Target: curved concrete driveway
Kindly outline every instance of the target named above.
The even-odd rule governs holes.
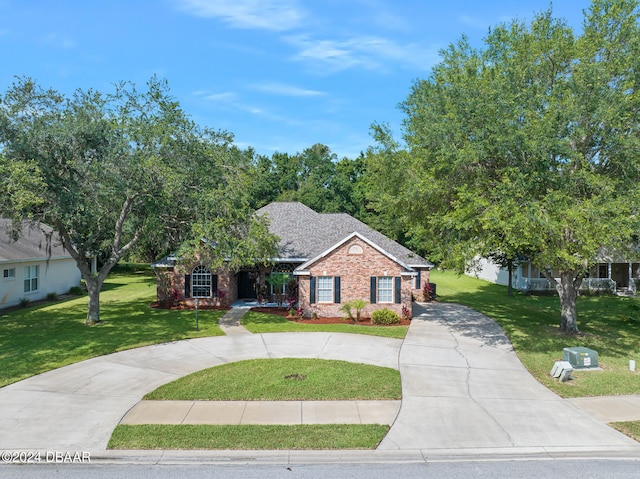
[[[42,374],[0,389],[0,450],[36,449],[44,451],[104,451],[113,430],[125,413],[148,393],[161,385],[198,370],[226,363],[250,359],[293,357],[348,360],[398,369],[398,356],[402,340],[342,333],[272,333],[259,335],[246,335],[200,338],[133,349],[91,359]]]
[[[403,386],[403,400],[399,415],[387,436],[376,451],[363,451],[349,455],[344,452],[303,452],[305,460],[353,459],[358,460],[424,460],[439,457],[479,455],[620,455],[640,457],[640,445],[552,393],[532,378],[519,361],[502,331],[491,319],[460,305],[434,303],[416,307],[415,318],[404,341],[368,336],[333,333],[279,333],[203,338],[140,348],[92,359],[43,374],[0,389],[0,450],[30,449],[104,452],[111,432],[125,413],[146,393],[165,383],[197,370],[229,362],[254,358],[303,357],[349,360],[401,369]],[[277,453],[252,453],[254,457],[282,458],[285,462],[301,455]],[[183,453],[187,457],[219,457],[212,453]],[[163,453],[152,452],[146,455],[160,461]],[[248,458],[247,451],[238,451],[237,457]],[[236,457],[235,453],[222,452],[216,454]]]
[[[520,362],[502,329],[491,319],[469,308],[457,304],[431,303],[415,307],[413,321],[401,350],[400,366],[403,388],[403,400],[398,418],[378,449],[421,449],[426,456],[436,454],[456,455],[477,454],[553,454],[628,453],[637,456],[640,452],[640,444],[611,428],[549,390],[532,377]]]

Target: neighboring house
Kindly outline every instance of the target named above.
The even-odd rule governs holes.
[[[30,301],[42,300],[50,293],[62,294],[67,293],[72,286],[78,286],[80,282],[80,273],[73,259],[55,239],[51,228],[45,225],[35,226],[24,225],[22,233],[17,241],[12,241],[8,233],[10,221],[6,219],[0,219],[0,270],[3,274],[0,278],[0,308],[18,305],[23,298]]]
[[[278,257],[270,259],[273,265],[267,268],[251,264],[237,271],[210,271],[206,265],[177,265],[175,257],[166,257],[152,265],[158,274],[158,299],[191,302],[197,297],[202,304],[213,304],[219,302],[227,305],[238,299],[272,300],[276,292],[286,298],[294,295],[307,317],[315,313],[320,316],[344,316],[339,307],[353,299],[363,299],[369,303],[362,313],[368,317],[373,310],[386,307],[401,314],[403,305],[411,309],[412,295],[421,298],[421,289],[429,279],[429,270],[433,265],[418,255],[347,214],[320,214],[298,202],[274,202],[258,210],[255,214],[267,216],[270,222],[269,230],[280,238]],[[286,274],[297,281],[283,287],[283,291],[275,291],[265,280],[267,275]]]
[[[590,269],[588,275],[584,278],[580,289],[584,291],[600,291],[630,293],[636,294],[636,284],[640,275],[640,263],[627,261],[614,255],[608,255],[602,252],[598,258],[598,263]],[[528,262],[521,262],[514,267],[512,279],[512,288],[522,291],[555,291],[554,286],[544,277],[539,268]],[[468,275],[503,285],[508,285],[508,272],[506,268],[500,266],[485,258],[481,258],[474,262],[474,266],[465,273]],[[560,276],[554,273],[554,277],[558,278]]]

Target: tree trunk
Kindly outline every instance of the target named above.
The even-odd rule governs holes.
[[[513,262],[512,258],[507,260],[508,274],[508,296],[512,296],[512,290],[513,270]]]
[[[97,277],[92,275],[84,278],[87,287],[88,295],[88,312],[86,320],[86,325],[92,325],[100,322],[100,294],[102,286],[102,281],[99,281]]]
[[[582,279],[572,271],[561,272],[560,283],[556,283],[556,289],[560,297],[561,309],[561,313],[560,330],[565,333],[572,334],[578,333],[577,322],[577,313],[576,306],[578,293],[578,289],[582,281]]]

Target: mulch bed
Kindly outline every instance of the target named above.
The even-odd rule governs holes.
[[[195,310],[195,306],[182,305],[170,304],[163,302],[159,302],[157,301],[150,304],[150,307],[156,309],[182,310]],[[201,310],[229,310],[230,308],[226,306],[210,306],[200,305],[198,309]]]
[[[370,317],[355,323],[348,318],[336,317],[318,317],[317,319],[305,318],[300,319],[291,317],[289,315],[288,309],[284,309],[272,307],[254,307],[249,310],[261,313],[274,314],[284,317],[290,321],[305,324],[355,324],[361,326],[383,326],[381,325],[372,325]],[[410,325],[410,321],[411,320],[401,319],[400,323],[387,326]]]

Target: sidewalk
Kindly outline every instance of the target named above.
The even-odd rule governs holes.
[[[136,404],[122,419],[121,424],[204,424],[227,425],[251,424],[270,425],[321,424],[383,424],[392,425],[400,408],[400,400],[314,401],[153,401],[145,400]]]

